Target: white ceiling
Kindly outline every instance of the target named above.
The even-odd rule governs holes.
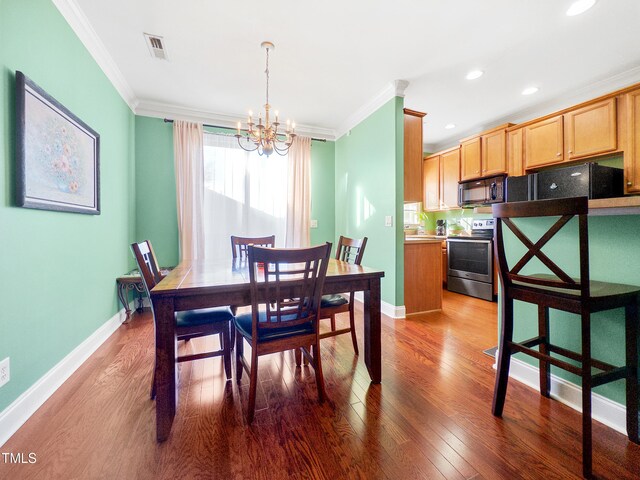
[[[328,137],[342,134],[350,119],[396,79],[409,80],[404,106],[427,113],[424,136],[427,148],[433,150],[453,144],[461,137],[507,121],[521,121],[640,80],[640,0],[601,0],[588,12],[571,18],[564,15],[572,0],[326,0],[320,3],[303,0],[242,1],[184,0],[52,0],[69,20],[71,11],[77,20],[71,22],[85,43],[93,42],[103,68],[111,69],[111,77],[135,110],[169,116],[192,113],[202,118],[234,120],[244,118],[248,110],[258,111],[264,102],[264,53],[259,44],[268,39],[277,45],[270,58],[270,100],[281,115]],[[169,62],[151,58],[142,32],[164,36]],[[478,67],[486,74],[476,81],[464,80],[467,72]],[[521,92],[528,85],[539,86],[539,93],[524,97]],[[444,130],[446,123],[456,123],[456,129]]]

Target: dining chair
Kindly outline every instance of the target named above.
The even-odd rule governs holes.
[[[177,340],[189,340],[193,338],[217,334],[220,336],[221,349],[216,351],[183,355],[176,358],[177,362],[189,361],[219,356],[223,356],[224,367],[227,380],[231,379],[231,340],[229,332],[229,325],[234,316],[229,307],[217,307],[177,312],[175,316],[175,330]],[[147,296],[151,299],[150,292],[162,278],[154,252],[150,241],[147,240],[139,243],[132,243],[131,247],[139,269]],[[156,368],[154,363],[151,387],[151,399],[155,398],[155,388]],[[153,302],[151,308],[153,314]]]
[[[323,295],[321,301],[321,306],[320,319],[330,318],[331,324],[331,330],[320,334],[320,339],[348,333],[351,333],[351,337],[355,354],[359,355],[355,326],[354,303],[354,292],[349,292],[348,298],[343,294]],[[368,238],[356,239],[340,236],[335,257],[338,261],[339,260],[360,266]],[[350,327],[336,330],[336,315],[345,312],[349,312]]]
[[[588,223],[588,197],[494,204],[492,208],[495,219],[495,248],[501,284],[501,328],[496,379],[492,409],[493,416],[502,416],[506,394],[511,356],[516,353],[525,353],[539,360],[541,395],[550,397],[550,366],[553,365],[581,377],[582,383],[582,444],[583,476],[590,477],[592,473],[592,451],[591,392],[593,388],[626,377],[627,425],[629,439],[638,444],[638,307],[640,287],[592,280],[589,273]],[[591,313],[625,307],[626,339],[626,366],[616,367],[592,357],[591,340]],[[569,221],[576,217],[578,222],[577,241],[579,278],[573,278],[541,250]],[[555,309],[580,315],[581,351],[577,352],[552,344],[550,340],[549,309]],[[538,305],[538,335],[525,341],[513,342],[515,300]],[[523,231],[522,219],[517,223],[512,220],[532,217],[559,217],[535,244]],[[516,262],[507,262],[504,225],[513,233],[513,242],[509,246],[509,259],[516,260],[515,252],[527,252]],[[548,269],[548,273],[525,273],[525,266],[534,258]],[[571,258],[565,242],[561,253],[554,257]],[[608,321],[599,315],[597,322]],[[571,360],[576,363],[565,361],[557,356]]]
[[[233,259],[240,258],[247,258],[247,249],[249,245],[268,247],[275,248],[275,235],[260,237],[245,237],[235,236],[231,235],[231,246]]]
[[[315,371],[319,401],[324,402],[325,391],[320,352],[320,341],[318,333],[318,313],[321,295],[331,250],[331,242],[323,245],[308,248],[290,249],[275,249],[249,245],[248,250],[248,262],[250,282],[251,312],[237,315],[234,321],[236,329],[236,375],[239,383],[245,368],[250,377],[249,400],[247,411],[247,423],[251,424],[254,417],[258,370],[258,358],[263,355],[290,350],[301,349]],[[243,354],[244,339],[252,346],[250,366]]]

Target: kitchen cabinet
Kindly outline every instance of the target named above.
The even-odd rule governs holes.
[[[640,193],[640,88],[626,94],[624,99],[626,104],[626,150],[624,155],[626,191],[629,193]]]
[[[424,191],[423,210],[427,211],[440,210],[440,155],[432,155],[424,159],[423,168],[423,187]]]
[[[458,208],[458,184],[460,177],[460,149],[457,147],[443,151],[425,158],[423,166],[423,187],[424,191],[423,208],[426,211],[430,211],[455,208]]]
[[[508,164],[507,173],[511,176],[519,176],[524,175],[524,157],[523,134],[523,128],[516,128],[518,129],[507,131],[507,166]]]
[[[457,148],[445,151],[440,154],[440,207],[444,209],[458,208],[458,183],[460,179],[460,149],[456,147]]]
[[[460,155],[461,169],[460,180],[462,181],[477,178],[482,176],[481,171],[481,156],[482,152],[481,147],[481,137],[479,137],[463,140],[460,145]]]
[[[418,202],[422,201],[423,151],[423,118],[426,114],[408,109],[404,109],[404,202]]]
[[[562,162],[564,158],[563,153],[563,115],[558,115],[553,117],[527,125],[524,129],[525,153],[525,165],[527,169],[558,163]]]
[[[414,314],[442,310],[442,298],[443,294],[441,261],[442,245],[441,240],[407,240],[404,245],[404,259],[405,263],[404,276],[404,301],[407,316]]]
[[[617,144],[616,98],[614,97],[564,113],[565,139],[566,150],[565,155],[565,161],[569,161],[577,158],[605,153],[616,150]]]
[[[462,181],[502,174],[507,172],[506,131],[512,124],[506,124],[471,138],[463,139],[460,146],[461,158],[461,171],[460,180]]]

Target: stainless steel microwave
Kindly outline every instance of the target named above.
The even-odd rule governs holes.
[[[501,175],[492,177],[464,182],[459,182],[458,197],[458,205],[462,207],[472,207],[504,202],[505,182],[505,175]]]

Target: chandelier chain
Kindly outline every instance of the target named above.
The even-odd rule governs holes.
[[[266,75],[266,104],[269,104],[269,50],[270,50],[267,46],[266,51],[266,67],[265,71]]]

